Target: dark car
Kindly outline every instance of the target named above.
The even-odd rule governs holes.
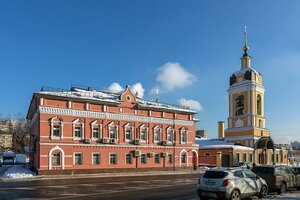
[[[300,167],[293,167],[293,169],[296,173],[297,172],[298,175],[300,175]]]
[[[291,188],[295,188],[300,189],[300,177],[291,167],[282,165],[269,165],[267,166],[257,166],[253,167],[252,171],[265,180],[266,180],[267,184],[268,184],[269,190],[276,191],[280,194]]]

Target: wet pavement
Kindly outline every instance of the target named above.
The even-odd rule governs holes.
[[[170,200],[193,200],[198,199],[196,191],[196,185],[199,175],[200,174],[177,174],[173,175],[160,175],[144,176],[122,177],[107,177],[85,178],[79,178],[52,180],[41,180],[0,182],[0,200],[23,199],[90,199],[100,199],[111,200],[115,199],[130,200],[159,200],[163,199]]]

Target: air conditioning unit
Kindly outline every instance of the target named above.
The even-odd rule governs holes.
[[[112,144],[116,144],[117,143],[117,139],[113,138],[111,139],[110,140],[111,145]]]
[[[135,139],[134,142],[135,145],[139,145],[140,144],[140,140],[139,139]]]
[[[153,152],[151,152],[147,155],[150,157],[154,157],[155,155],[155,153]]]
[[[165,150],[162,154],[163,157],[167,157],[168,156],[168,152],[165,152]]]
[[[162,141],[161,144],[165,146],[168,145],[167,141]]]
[[[105,144],[109,143],[109,138],[105,137],[102,139],[103,144],[104,143]]]
[[[134,157],[138,157],[141,156],[141,151],[139,150],[135,150],[134,153]]]
[[[84,143],[89,143],[87,144],[91,143],[91,138],[85,138],[84,141]]]

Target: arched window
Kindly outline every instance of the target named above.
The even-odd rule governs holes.
[[[167,129],[167,142],[169,143],[173,143],[174,139],[174,130],[172,126],[169,126]]]
[[[51,120],[51,131],[50,138],[53,139],[63,139],[63,122],[62,118],[58,117],[53,117]]]
[[[131,123],[127,123],[124,127],[124,131],[125,137],[124,137],[126,142],[129,142],[133,140],[134,136],[134,127]]]
[[[84,134],[84,123],[81,119],[77,119],[73,121],[73,137],[76,139],[83,139],[84,135],[83,132]]]
[[[263,124],[262,120],[259,120],[258,123],[259,128],[263,128]]]
[[[262,114],[261,109],[261,95],[257,95],[257,115],[261,115]]]
[[[188,130],[184,127],[180,129],[180,140],[181,144],[186,144],[187,142],[187,136]]]
[[[187,162],[187,156],[186,152],[185,152],[181,154],[181,164],[186,164]]]
[[[96,120],[92,122],[91,125],[92,138],[93,140],[97,140],[101,138],[102,136],[102,124],[97,120]]]
[[[161,134],[162,130],[160,125],[156,125],[153,129],[153,138],[154,142],[157,142],[161,141]]]
[[[108,124],[109,133],[109,137],[110,139],[114,139],[117,140],[118,138],[118,124],[116,122],[112,122]]]
[[[141,142],[146,142],[148,139],[148,128],[144,123],[141,127],[140,125],[140,138]]]
[[[236,116],[243,115],[244,115],[244,97],[245,96],[241,95],[237,97],[236,100]]]

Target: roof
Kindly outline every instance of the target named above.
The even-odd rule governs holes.
[[[117,91],[102,90],[87,88],[72,87],[71,90],[66,90],[48,87],[43,87],[41,91],[35,93],[35,94],[48,95],[59,97],[71,98],[73,99],[88,100],[97,101],[103,103],[113,104],[118,105],[122,102],[121,99],[121,95],[122,95],[124,91],[117,92]],[[192,113],[196,115],[197,111],[193,110],[188,106],[174,105],[166,103],[158,102],[151,101],[136,97],[136,102],[135,102],[139,108],[144,109],[154,109],[172,111],[179,112]]]
[[[229,149],[227,148],[238,150],[254,150],[254,149],[249,147],[238,145],[232,144],[234,143],[227,142],[222,139],[216,139],[200,138],[196,138],[196,143],[199,144],[199,149]]]

